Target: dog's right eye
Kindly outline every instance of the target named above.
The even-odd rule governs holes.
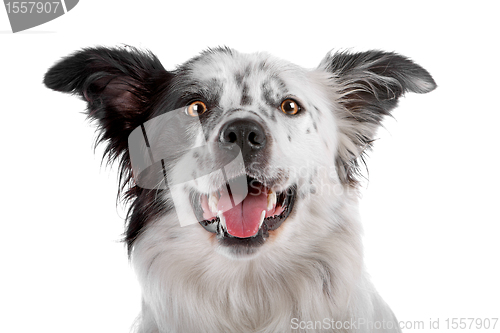
[[[196,101],[191,103],[185,108],[185,110],[186,114],[193,117],[197,117],[204,113],[207,109],[206,104],[200,101]]]
[[[295,100],[291,99],[287,99],[282,102],[280,107],[282,111],[286,114],[290,115],[294,115],[301,111],[301,107],[300,106]]]

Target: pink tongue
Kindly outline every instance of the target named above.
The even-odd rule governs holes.
[[[217,207],[218,211],[222,210],[225,220],[228,233],[234,237],[245,238],[254,236],[258,231],[262,211],[266,211],[267,207],[267,193],[266,189],[262,187],[257,189],[250,187],[249,192],[245,199],[234,207],[232,209],[231,199],[227,191],[222,191]]]

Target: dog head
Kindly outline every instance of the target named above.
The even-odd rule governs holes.
[[[101,141],[106,143],[106,153],[111,160],[119,159],[122,185],[128,188],[125,196],[132,201],[129,212],[126,239],[130,249],[141,233],[150,225],[175,209],[177,220],[169,222],[178,226],[193,217],[197,223],[185,228],[202,235],[219,251],[231,257],[248,258],[258,253],[264,247],[312,230],[320,235],[326,231],[314,224],[314,217],[329,215],[357,184],[359,162],[370,147],[380,122],[397,104],[398,98],[407,92],[427,93],[437,86],[428,72],[408,59],[393,53],[374,51],[355,53],[342,52],[327,55],[316,69],[308,70],[263,53],[243,54],[227,48],[219,48],[206,51],[172,71],[167,71],[153,54],[130,48],[93,48],[80,51],[62,60],[47,72],[44,83],[54,90],[79,94],[87,103],[89,117],[98,121]],[[331,222],[325,228],[338,229],[339,223]]]

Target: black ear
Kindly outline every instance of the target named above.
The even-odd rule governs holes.
[[[124,48],[109,48],[99,47],[86,49],[75,53],[63,59],[57,63],[45,74],[44,84],[48,87],[57,91],[81,95],[88,105],[87,113],[89,117],[98,121],[100,131],[99,142],[107,142],[106,152],[111,161],[121,156],[126,158],[121,163],[128,163],[128,156],[122,156],[127,153],[128,137],[132,130],[141,125],[151,115],[152,107],[159,93],[168,86],[172,75],[165,70],[157,58],[151,53],[128,47]]]
[[[359,172],[359,159],[363,159],[364,152],[371,147],[376,131],[384,117],[390,114],[391,110],[397,106],[398,99],[406,92],[427,93],[436,88],[436,84],[430,74],[424,69],[407,58],[393,53],[378,51],[370,51],[359,53],[353,53],[343,52],[325,56],[318,69],[326,71],[330,74],[332,81],[331,85],[335,91],[334,97],[338,106],[337,117],[340,134],[337,161],[337,168],[342,180],[346,183],[353,185],[357,184],[356,177]]]

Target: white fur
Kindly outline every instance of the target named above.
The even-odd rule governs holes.
[[[273,143],[268,174],[281,173],[288,175],[288,180],[281,184],[282,190],[295,182],[298,186],[298,198],[293,213],[252,257],[242,259],[233,257],[217,244],[213,236],[198,224],[181,227],[173,211],[148,226],[135,242],[132,253],[132,261],[142,287],[143,307],[137,328],[138,333],[167,333],[334,332],[400,332],[395,317],[370,284],[364,269],[357,193],[356,189],[341,182],[335,164],[336,154],[361,153],[360,149],[351,141],[349,131],[359,131],[359,127],[355,129],[339,115],[346,111],[338,101],[335,78],[320,69],[306,70],[264,54],[230,56],[222,52],[208,55],[193,66],[192,75],[202,81],[216,77],[224,82],[224,92],[220,108],[224,113],[222,119],[212,132],[209,140],[216,140],[218,130],[223,123],[236,117],[253,117],[248,110],[253,110],[261,98],[259,90],[261,80],[269,73],[254,71],[248,78],[253,105],[242,108],[239,104],[241,93],[232,80],[234,71],[264,60],[269,64],[268,71],[279,73],[293,94],[309,113],[296,119],[279,114],[280,110],[272,110],[278,119],[276,123],[260,118],[271,131]],[[292,329],[294,320],[306,323],[329,319],[346,322],[364,320],[367,324],[356,329],[325,330],[315,329]],[[196,184],[198,192],[209,193],[220,186],[221,179],[206,177]],[[188,200],[188,192],[180,190],[173,194],[179,200]],[[374,330],[369,327],[378,322],[395,328]],[[291,132],[292,142],[286,138]],[[371,134],[375,128],[366,128]]]
[[[399,326],[393,314],[371,285],[364,270],[358,202],[358,169],[382,121],[397,104],[398,98],[408,91],[424,94],[437,86],[428,72],[410,60],[394,53],[373,50],[356,53],[341,52],[327,55],[316,69],[308,70],[263,53],[244,54],[225,48],[206,51],[172,71],[166,71],[154,54],[134,49],[96,47],[82,50],[60,61],[45,74],[44,82],[50,89],[79,95],[87,101],[88,117],[99,122],[100,142],[107,144],[105,156],[120,163],[120,183],[131,203],[125,233],[133,264],[142,287],[142,312],[135,325],[135,333],[184,333],[399,332]],[[292,189],[291,194],[278,194],[281,206],[274,213],[284,212],[278,218],[270,217],[253,239],[237,239],[224,232],[216,220],[198,222],[193,211],[193,202],[199,214],[205,206],[204,218],[212,219],[205,198],[239,176],[261,184],[253,189],[281,192]],[[257,221],[266,202],[261,197],[249,200],[247,227]],[[282,102],[291,99],[303,109],[291,116],[289,106],[281,110]],[[196,101],[200,111],[208,110],[203,114],[185,113],[184,107]],[[230,152],[241,152],[242,159],[224,160]],[[229,214],[225,226],[237,224]],[[228,143],[237,143],[241,150]]]

